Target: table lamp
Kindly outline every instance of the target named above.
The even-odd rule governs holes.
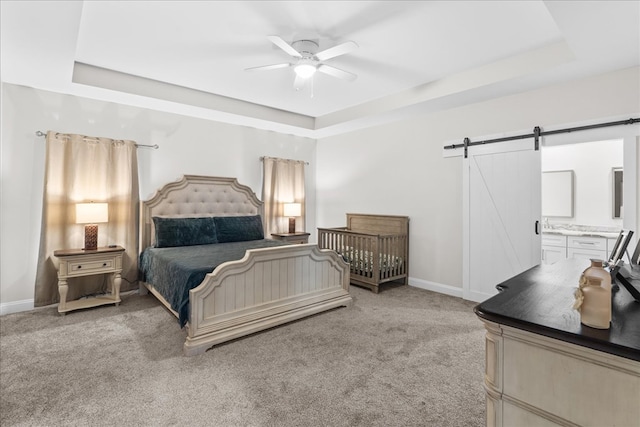
[[[289,218],[289,233],[295,233],[295,217],[301,216],[301,203],[284,203],[284,216]]]
[[[97,250],[98,234],[98,227],[97,223],[101,223],[108,222],[108,203],[78,203],[76,206],[76,224],[85,224],[85,237],[84,250]]]

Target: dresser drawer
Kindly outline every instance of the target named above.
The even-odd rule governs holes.
[[[607,251],[607,242],[605,238],[601,237],[593,237],[573,236],[568,237],[568,248],[587,249],[601,251]]]

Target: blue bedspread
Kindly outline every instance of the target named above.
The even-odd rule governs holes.
[[[219,265],[225,262],[240,259],[244,256],[247,249],[260,248],[287,245],[287,243],[279,241],[265,239],[259,240],[178,247],[158,248],[146,248],[140,256],[140,270],[144,281],[152,285],[170,304],[172,309],[178,313],[180,326],[184,326],[188,320],[189,314],[189,290],[196,287],[203,281],[206,274],[211,272]]]

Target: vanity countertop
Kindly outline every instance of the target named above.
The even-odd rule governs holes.
[[[556,234],[570,236],[598,237],[611,238],[617,238],[620,232],[620,229],[613,227],[607,227],[589,226],[570,224],[552,224],[548,226],[544,226],[542,232],[548,234]]]

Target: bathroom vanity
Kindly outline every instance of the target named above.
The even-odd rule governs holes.
[[[554,225],[549,227],[543,227],[541,247],[542,251],[541,259],[543,264],[551,264],[568,258],[597,259],[607,260],[614,246],[619,233],[620,229],[612,228],[572,225]]]

